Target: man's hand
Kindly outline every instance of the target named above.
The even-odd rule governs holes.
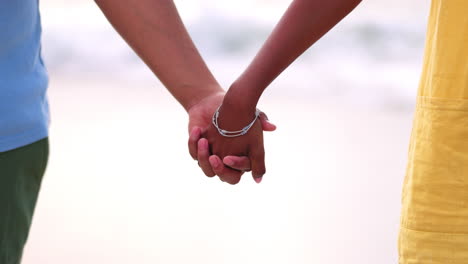
[[[222,104],[225,93],[220,91],[204,98],[194,105],[188,110],[189,116],[189,130],[190,134],[188,144],[190,155],[199,162],[199,165],[205,174],[210,177],[218,175],[221,180],[233,184],[238,183],[243,173],[250,170],[251,166],[251,162],[248,157],[243,155],[237,156],[226,156],[223,161],[227,166],[225,166],[219,157],[211,154],[209,144],[212,145],[210,141],[205,138],[200,138],[204,135],[208,135],[206,132],[212,128],[212,117],[217,108]],[[259,118],[261,124],[260,129],[267,131],[274,131],[277,127],[269,122],[267,116],[262,112]],[[237,155],[234,153],[224,153],[227,155]]]

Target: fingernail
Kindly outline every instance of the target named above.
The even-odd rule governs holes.
[[[231,159],[225,159],[224,163],[229,166],[233,166],[234,165],[234,161]]]
[[[254,178],[255,182],[258,184],[262,183],[261,182],[263,177],[258,177],[260,178]]]
[[[209,160],[211,165],[213,166],[211,167],[218,168],[220,164],[219,163],[218,159],[214,158],[210,158]]]

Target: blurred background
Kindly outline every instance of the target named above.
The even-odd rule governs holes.
[[[51,155],[24,259],[25,264],[178,263],[231,264],[267,263],[374,264],[397,263],[397,243],[401,186],[403,181],[414,103],[421,67],[429,1],[380,0],[366,1],[284,72],[264,94],[259,105],[278,126],[278,131],[265,135],[267,173],[259,186],[247,174],[237,186],[229,186],[214,178],[206,178],[187,152],[187,114],[111,27],[93,1],[43,0],[41,6],[43,25],[43,54],[51,76],[49,94],[52,114],[51,137]],[[291,1],[273,0],[177,0],[176,4],[188,29],[210,68],[226,89],[248,64]]]

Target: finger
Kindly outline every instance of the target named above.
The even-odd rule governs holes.
[[[267,116],[264,112],[260,112],[259,119],[261,123],[263,131],[275,131],[277,127],[272,123],[269,121]]]
[[[189,152],[193,159],[196,160],[197,160],[197,150],[198,142],[201,136],[201,129],[198,127],[194,127],[191,131],[189,137],[188,144]]]
[[[222,161],[221,160],[218,156],[214,155],[213,155],[209,157],[209,161],[211,165],[214,172],[218,175],[221,180],[221,181],[226,182],[232,184],[237,184],[240,180],[243,173],[243,172],[231,169],[223,165]]]
[[[223,163],[228,166],[234,169],[242,171],[250,171],[251,169],[251,163],[249,158],[244,156],[227,156],[223,158]]]
[[[264,151],[263,144],[259,144],[252,152],[250,157],[252,169],[252,175],[254,179],[257,183],[260,183],[264,174],[266,173],[265,160],[265,155]]]
[[[215,174],[212,169],[211,165],[208,160],[210,155],[209,150],[208,142],[206,138],[201,138],[198,142],[198,157],[199,165],[202,170],[205,174],[206,176],[211,177],[215,176]]]

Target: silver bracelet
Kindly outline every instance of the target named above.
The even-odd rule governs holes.
[[[260,110],[256,108],[255,116],[254,120],[246,126],[240,130],[234,131],[228,131],[220,128],[218,124],[219,110],[221,106],[219,107],[218,107],[213,116],[212,121],[212,122],[214,126],[222,136],[227,137],[236,137],[240,136],[245,135],[254,124],[260,114]]]

